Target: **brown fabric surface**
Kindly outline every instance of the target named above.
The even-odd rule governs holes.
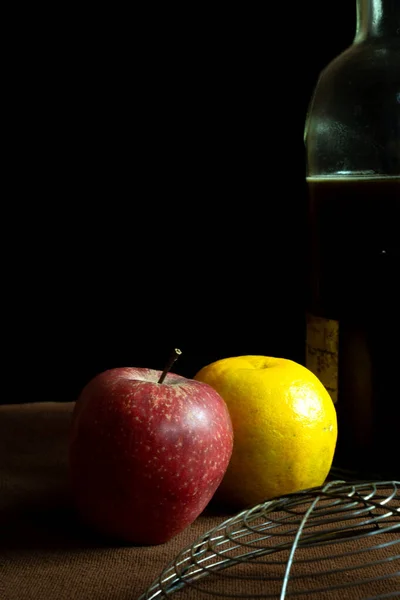
[[[79,524],[72,506],[67,483],[67,431],[73,404],[43,403],[5,406],[0,407],[0,600],[41,600],[45,599],[70,600],[92,599],[119,600],[137,599],[178,553],[211,528],[221,523],[229,515],[216,515],[210,510],[199,517],[196,522],[167,544],[153,547],[136,547],[109,545]],[[368,566],[372,562],[399,555],[399,545],[394,544],[376,551],[346,557],[326,560],[333,547],[328,546],[299,550],[298,555],[311,561],[301,564],[294,573],[303,577],[292,590],[341,584],[355,576],[350,566],[364,561],[363,578],[369,581],[388,571],[394,576],[389,579],[372,581],[356,589],[340,589],[330,593],[321,592],[311,597],[323,600],[332,598],[351,599],[367,598],[384,594],[388,597],[400,597],[399,558],[388,563]],[[270,563],[243,564],[230,571],[236,578],[220,575],[200,585],[208,594],[191,587],[171,596],[185,600],[194,600],[214,597],[213,591],[256,595],[279,594],[286,558],[278,555],[269,559]],[[331,569],[333,564],[337,569],[349,566],[346,571],[325,578],[321,575],[314,582],[316,572]],[[359,550],[365,541],[351,540],[345,550]],[[382,543],[399,540],[398,532],[384,539]],[[260,576],[254,583],[245,580],[250,574]]]

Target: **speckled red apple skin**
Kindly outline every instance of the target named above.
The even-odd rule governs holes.
[[[150,369],[128,367],[111,369],[96,376],[84,387],[74,407],[69,440],[69,467],[71,487],[76,507],[84,521],[100,532],[132,544],[153,545],[166,542],[191,524],[208,504],[224,476],[232,453],[233,441],[232,425],[226,404],[217,392],[207,384],[169,373],[162,384],[157,383],[162,372]]]

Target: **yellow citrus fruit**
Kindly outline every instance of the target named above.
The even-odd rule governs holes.
[[[315,375],[305,367],[289,359],[250,355],[222,359],[205,366],[193,378],[208,383],[219,392],[227,404],[233,425],[234,439],[233,452],[227,471],[217,492],[216,498],[236,507],[247,507],[278,496],[323,484],[331,468],[337,439],[337,420],[335,407],[327,390]]]

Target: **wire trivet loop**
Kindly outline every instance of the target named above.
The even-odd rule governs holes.
[[[327,599],[336,597],[335,592],[348,589],[357,594],[354,598],[369,600],[400,597],[400,481],[391,481],[346,483],[342,480],[268,501],[245,510],[224,521],[183,549],[138,600],[152,600],[170,597],[175,594],[180,598],[212,598],[273,599],[322,597]]]

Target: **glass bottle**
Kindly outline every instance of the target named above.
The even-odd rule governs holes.
[[[357,0],[356,34],[352,44],[331,62],[320,74],[310,103],[305,126],[305,140],[309,215],[310,269],[306,340],[306,366],[318,376],[330,392],[336,406],[338,418],[338,439],[333,469],[355,479],[384,478],[400,480],[400,76],[400,0]]]

